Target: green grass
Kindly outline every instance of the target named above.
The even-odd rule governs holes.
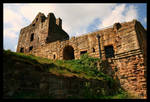
[[[9,58],[11,57],[15,59],[16,60],[22,61],[26,63],[32,64],[33,65],[37,65],[41,67],[43,67],[43,65],[48,65],[46,68],[48,69],[44,71],[47,71],[57,75],[61,75],[70,77],[75,76],[80,78],[84,78],[89,80],[90,79],[96,79],[104,81],[106,81],[110,84],[107,85],[111,88],[119,87],[114,85],[116,85],[116,80],[115,80],[111,77],[97,70],[97,62],[100,62],[100,59],[91,57],[86,54],[82,55],[80,59],[76,60],[52,60],[45,58],[43,58],[31,55],[27,55],[23,53],[18,53],[12,52],[9,50],[3,50],[3,52],[4,56]],[[103,91],[101,95],[92,93],[96,93],[92,91],[94,89],[89,88],[88,83],[86,86],[85,84],[84,97],[84,98],[88,99],[124,99],[131,98],[126,92],[121,89],[117,92],[112,95],[106,95],[106,91],[108,90],[102,90],[104,89],[100,88],[101,91]],[[31,98],[35,98],[36,95],[32,94],[27,95],[27,94],[22,93],[22,94],[16,96],[16,97]],[[76,98],[75,96],[71,96],[68,98]],[[91,91],[89,91],[90,89]]]
[[[47,70],[48,71],[54,74],[60,75],[71,76],[69,77],[74,76],[82,78],[91,79],[106,80],[110,82],[110,85],[114,83],[114,80],[109,76],[97,70],[97,62],[100,61],[98,58],[89,57],[88,54],[86,54],[82,55],[80,59],[76,60],[52,60],[45,58],[43,58],[31,55],[27,55],[23,53],[18,53],[12,52],[9,50],[4,50],[3,53],[5,56],[6,57],[10,58],[11,55],[15,60],[17,60],[22,61],[26,63],[32,64],[34,66],[38,66],[43,67],[43,65],[48,65]]]
[[[96,79],[100,79],[98,80],[102,79],[106,79],[110,78],[110,77],[101,72],[97,70],[97,62],[100,61],[98,58],[94,58],[90,57],[86,54],[84,55],[82,55],[80,59],[76,60],[65,60],[67,61],[61,60],[57,60],[53,62],[58,66],[65,67],[65,69],[67,69],[74,73],[78,75],[81,75],[81,72],[83,76],[84,74],[84,77],[90,79],[88,78]]]
[[[94,58],[90,57],[86,54],[81,56],[81,58],[77,60],[52,60],[45,58],[38,57],[33,55],[27,55],[23,53],[19,53],[11,52],[10,50],[6,50],[6,52],[4,49],[3,53],[4,55],[9,57],[11,56],[15,58],[16,60],[23,61],[26,63],[29,63],[35,65],[39,65],[39,63],[42,64],[47,64],[49,65],[48,70],[53,73],[56,73],[60,75],[67,75],[68,73],[68,76],[75,76],[88,79],[94,79],[105,80],[103,79],[107,80],[111,80],[111,77],[110,77],[99,71],[97,69],[96,63],[101,60],[97,59],[99,58]]]
[[[3,54],[6,56],[12,56],[18,58],[20,60],[26,60],[33,61],[33,64],[35,60],[36,61],[42,64],[48,63],[46,64],[48,64],[52,62],[52,61],[46,58],[39,57],[32,55],[27,55],[23,53],[20,53],[12,52],[9,50],[3,50]]]

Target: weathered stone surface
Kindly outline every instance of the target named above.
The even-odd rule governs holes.
[[[140,60],[140,56],[142,55],[135,55],[137,56],[128,57],[128,61],[126,62],[122,61],[125,59],[117,59],[116,62],[117,63],[121,63],[117,65],[115,65],[119,68],[119,72],[116,72],[118,77],[119,77],[121,85],[127,90],[129,91],[127,92],[134,93],[134,95],[138,95],[137,96],[145,98],[147,96],[146,91],[146,79],[145,75],[144,77],[146,68],[143,64],[143,66],[139,66],[139,63],[145,63],[143,62],[145,61],[141,62]],[[124,79],[126,79],[129,81],[124,82]],[[122,77],[122,75],[126,76],[127,77]],[[121,61],[117,61],[118,60],[123,60]],[[137,60],[132,60],[135,59]],[[125,64],[126,66],[123,65]],[[132,65],[134,66],[131,66]]]
[[[61,26],[62,26],[62,22],[60,18],[56,19],[53,13],[49,13],[48,16],[49,17],[44,17],[46,16],[42,13],[39,13],[30,25],[22,29],[21,28],[20,34],[17,50],[17,52],[22,52],[27,53],[34,49],[36,49],[36,48],[44,46],[45,44],[59,40],[64,40],[69,39],[69,37],[67,33],[63,30]],[[33,47],[31,50],[30,47]]]
[[[79,59],[82,53],[89,53],[90,56],[97,57],[99,58],[99,51],[98,40],[96,36],[98,33],[100,36],[100,48],[101,52],[102,60],[107,60],[108,64],[106,71],[106,73],[114,75],[118,77],[122,86],[129,91],[134,91],[132,92],[139,94],[137,95],[143,94],[145,98],[146,96],[146,89],[141,89],[147,87],[140,84],[142,82],[146,83],[146,74],[147,56],[146,49],[147,51],[146,36],[146,32],[141,23],[136,20],[129,22],[120,23],[116,23],[111,27],[104,29],[96,31],[97,32],[88,33],[85,35],[77,37],[74,37],[70,39],[69,38],[68,34],[64,31],[62,29],[62,21],[60,18],[56,19],[53,13],[49,13],[47,18],[44,14],[40,13],[39,13],[30,25],[22,29],[21,28],[20,35],[17,50],[17,52],[23,52],[28,54],[32,54],[36,56],[39,56],[51,59]],[[109,58],[106,58],[106,47],[110,46],[110,44],[113,48],[113,52],[114,56]],[[123,79],[127,79],[129,81],[124,82]],[[129,88],[131,87],[135,86],[133,87],[139,87],[138,89],[136,88]],[[34,37],[32,40],[32,35],[34,32]],[[115,73],[113,73],[114,69],[117,70]],[[142,86],[138,86],[138,84],[140,85]],[[136,83],[136,85],[133,84]]]

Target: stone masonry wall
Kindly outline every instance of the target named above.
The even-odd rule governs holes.
[[[62,37],[61,36],[61,32],[62,34],[63,30],[54,34],[54,33],[51,32],[59,31],[57,29],[61,28],[61,19],[55,19],[55,17],[51,17],[56,20],[49,20],[53,22],[48,26],[49,31],[45,29],[43,31],[41,30],[37,30],[37,34],[41,31],[45,33],[40,36],[39,39],[45,39],[43,40],[39,40],[39,43],[36,43],[36,38],[34,44],[37,44],[38,47],[31,50],[31,51],[27,53],[30,54],[56,60],[57,59],[58,59],[62,60],[66,58],[75,59],[79,59],[82,53],[86,53],[87,52],[90,56],[99,58],[99,51],[98,40],[96,36],[98,33],[100,36],[100,47],[102,56],[102,60],[107,60],[111,66],[112,70],[116,69],[118,70],[115,74],[120,80],[121,85],[128,91],[132,93],[135,93],[140,96],[146,97],[146,65],[147,56],[146,49],[147,49],[146,42],[146,32],[142,25],[136,20],[129,22],[120,23],[116,23],[112,26],[108,28],[89,33],[82,36],[77,37],[73,37],[69,40]],[[19,42],[22,41],[22,45],[27,48],[32,45],[26,43],[29,39],[29,35],[24,33],[24,35],[23,35],[21,30],[21,35],[19,41]],[[114,56],[110,58],[106,58],[106,50],[105,52],[107,46],[112,46],[113,48]],[[51,42],[55,37],[58,39],[54,42]],[[17,51],[19,52],[20,45],[18,45]],[[38,46],[40,42],[43,46]],[[46,34],[48,34],[48,40],[46,40],[47,36]],[[62,38],[64,39],[62,40],[58,40]],[[52,24],[55,23],[55,25],[53,26]],[[55,27],[57,24],[59,26]],[[71,56],[74,55],[74,57]],[[28,29],[27,32],[29,31]],[[26,40],[21,40],[24,39]]]
[[[98,34],[101,36],[100,41],[101,51],[102,55],[102,59],[106,59],[105,56],[105,49],[104,51],[105,46],[107,46],[112,45],[114,49],[114,54],[117,55],[121,53],[127,52],[131,50],[135,50],[140,48],[138,40],[136,35],[135,28],[135,22],[137,21],[133,21],[131,22],[123,23],[121,24],[121,28],[117,30],[114,29],[116,28],[109,28],[102,30],[94,32],[78,37],[74,37],[69,40],[59,41],[54,42],[50,43],[47,44],[32,51],[30,53],[38,56],[45,57],[52,59],[54,54],[57,56],[55,59],[63,59],[63,55],[64,53],[63,51],[66,46],[70,46],[74,49],[74,53],[75,59],[79,59],[82,51],[88,51],[86,52],[90,54],[88,55],[95,57],[99,57],[98,40],[96,37],[97,33]],[[95,51],[92,50],[94,49]]]
[[[29,52],[29,47],[32,46],[35,48],[36,48],[44,44],[45,44],[45,40],[48,35],[48,29],[47,31],[48,27],[48,20],[43,14],[39,13],[30,25],[22,29],[21,28],[19,39],[17,48],[17,52],[20,52],[20,48],[24,48],[24,53]],[[34,32],[34,40],[32,41],[30,41],[31,34],[33,34]],[[42,17],[41,16],[46,18],[44,20],[43,20],[39,17]],[[42,20],[42,24],[41,22]]]
[[[118,69],[117,70],[115,74],[118,78],[120,82],[120,85],[126,90],[133,95],[137,95],[136,96],[145,98],[147,97],[147,93],[146,89],[147,91],[146,78],[147,80],[146,76],[147,72],[146,74],[146,66],[144,64],[144,58],[142,53],[140,54],[134,55],[126,57],[113,60],[114,64],[114,68]]]
[[[35,18],[32,23],[28,26],[21,29],[19,39],[17,48],[17,52],[23,52],[26,53],[30,52],[30,51],[35,49],[41,47],[46,44],[52,42],[59,40],[69,39],[69,37],[67,33],[61,28],[61,20],[59,20],[58,21],[55,17],[53,13],[49,13],[47,17],[45,17],[45,15],[41,13],[39,13]],[[33,40],[31,40],[32,36],[33,33]],[[21,48],[23,48],[23,50],[21,51]],[[29,48],[32,47],[32,49]],[[57,21],[56,23],[56,19]]]
[[[69,40],[53,42],[46,45],[41,48],[34,50],[30,53],[38,56],[45,57],[50,59],[54,59],[54,54],[56,57],[55,59],[63,59],[64,53],[63,51],[66,46],[71,46],[72,48],[73,46],[75,59],[79,59],[80,57],[80,52],[83,51],[87,51],[87,53],[91,56],[95,57],[99,57],[98,45],[98,41],[96,37],[97,34],[100,34],[101,37],[100,42],[102,57],[103,60],[108,60],[109,63],[113,71],[116,67],[119,71],[115,73],[119,79],[120,81],[121,86],[126,90],[131,93],[135,93],[138,96],[142,97],[146,97],[146,76],[145,78],[146,72],[146,67],[147,66],[143,65],[145,57],[142,52],[146,50],[140,47],[141,46],[137,34],[135,26],[137,23],[136,19],[131,22],[121,24],[121,29],[120,27],[117,31],[114,24],[113,28],[108,28],[100,31],[89,33],[89,34],[78,37],[74,37]],[[107,45],[111,45],[114,47],[114,51],[115,57],[106,59],[105,54],[105,49],[104,51],[105,46],[109,46]],[[95,52],[93,52],[93,47],[95,50]],[[142,43],[145,44],[147,43]]]

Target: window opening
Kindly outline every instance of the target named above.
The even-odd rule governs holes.
[[[32,24],[32,26],[35,26],[35,24]]]
[[[112,45],[108,46],[106,46],[104,47],[105,51],[105,54],[106,58],[110,58],[114,57],[114,50]]]
[[[82,51],[81,50],[80,55],[87,53],[87,51]]]
[[[92,52],[95,52],[95,48],[92,48]]]
[[[36,18],[36,23],[38,20],[38,18]]]
[[[121,28],[121,24],[119,23],[115,23],[114,25],[114,29],[119,30]]]
[[[41,22],[44,22],[46,18],[43,16],[41,16]]]
[[[20,52],[24,52],[24,48],[22,48],[21,47]]]
[[[34,33],[32,33],[30,39],[30,41],[33,41],[34,37]]]
[[[30,51],[34,48],[33,47],[34,46],[29,47],[29,51]]]
[[[57,58],[56,57],[54,53],[53,59]]]

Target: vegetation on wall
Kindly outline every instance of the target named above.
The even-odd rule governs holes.
[[[82,55],[80,59],[76,60],[51,60],[44,58],[38,57],[31,55],[27,55],[22,53],[18,53],[12,52],[9,50],[5,51],[4,49],[3,54],[3,60],[6,66],[11,68],[7,68],[7,70],[10,69],[11,71],[13,66],[12,63],[16,64],[14,63],[16,62],[11,62],[10,58],[11,59],[14,59],[15,61],[19,61],[26,64],[30,64],[34,67],[39,68],[41,68],[37,70],[40,70],[42,72],[49,72],[59,76],[59,75],[63,76],[72,77],[74,76],[79,78],[83,78],[87,80],[100,80],[104,82],[107,82],[109,89],[110,90],[107,90],[101,87],[95,87],[97,88],[92,87],[90,82],[87,82],[82,90],[82,94],[83,94],[82,98],[91,99],[114,99],[131,98],[128,94],[128,93],[123,90],[122,89],[120,86],[116,86],[118,85],[116,80],[115,80],[111,77],[97,70],[97,62],[101,61],[97,58],[93,58],[88,56],[88,54],[86,54]],[[14,98],[35,98],[36,96],[36,94],[32,92],[27,94],[24,92],[15,95]],[[71,96],[67,98],[79,98],[79,96]],[[44,97],[39,97],[42,98],[53,98],[48,96],[42,96]],[[3,70],[6,71],[6,69]],[[109,91],[109,95],[108,93]]]

